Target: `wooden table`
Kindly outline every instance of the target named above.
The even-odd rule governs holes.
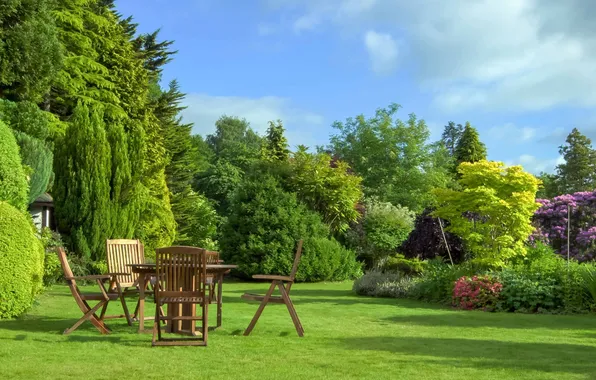
[[[156,276],[156,264],[128,264],[134,273],[138,273],[139,277],[138,281],[139,285],[139,306],[138,313],[139,327],[138,332],[141,333],[145,332],[144,325],[145,316],[144,315],[144,310],[146,294],[145,290],[152,276]],[[206,272],[215,276],[218,288],[217,295],[217,327],[221,327],[222,323],[222,288],[224,275],[232,269],[236,269],[238,265],[224,264],[207,264],[206,268]],[[154,319],[152,316],[147,319]]]

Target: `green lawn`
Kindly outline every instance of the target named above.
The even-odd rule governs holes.
[[[423,379],[430,378],[453,379],[473,378],[484,379],[596,379],[596,316],[569,316],[494,314],[478,312],[462,312],[410,301],[356,297],[350,293],[351,283],[327,284],[297,284],[291,293],[306,332],[304,338],[298,338],[284,305],[268,305],[251,336],[245,337],[241,335],[256,310],[258,304],[243,302],[239,297],[245,291],[264,291],[268,284],[240,283],[225,283],[223,328],[209,334],[209,347],[150,347],[151,334],[140,335],[121,320],[109,321],[114,334],[101,337],[88,322],[68,337],[61,333],[81,315],[66,287],[58,286],[47,291],[24,319],[0,322],[0,376],[7,379],[118,379],[129,378],[162,379],[232,378],[245,379],[363,379]],[[215,323],[215,307],[211,307],[211,321]],[[118,312],[119,305],[115,303],[111,312]]]

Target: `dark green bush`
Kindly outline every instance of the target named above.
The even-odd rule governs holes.
[[[6,201],[11,205],[21,210],[25,209],[28,203],[28,183],[19,152],[19,148],[12,131],[0,120],[0,201]]]
[[[36,295],[41,291],[44,271],[43,261],[44,257],[43,247],[35,232],[29,216],[5,202],[0,202],[0,318],[9,318],[19,316],[31,306]]]
[[[233,199],[230,209],[230,214],[221,229],[220,244],[220,251],[223,259],[238,264],[238,275],[248,278],[254,274],[289,274],[292,267],[297,241],[304,238],[304,254],[296,277],[303,281],[340,280],[357,276],[360,270],[352,253],[343,249],[334,241],[322,242],[329,237],[329,230],[318,215],[297,201],[296,196],[281,189],[274,178],[267,176],[263,178],[244,180]]]
[[[426,262],[415,258],[410,259],[406,258],[402,254],[398,254],[388,258],[384,264],[382,269],[386,272],[398,272],[410,276],[414,276],[422,274],[425,268]]]

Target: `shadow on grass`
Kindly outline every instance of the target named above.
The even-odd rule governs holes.
[[[559,329],[568,329],[587,330],[596,329],[596,317],[588,317],[584,315],[579,316],[571,315],[543,315],[511,313],[489,313],[478,311],[455,311],[439,314],[407,315],[397,315],[383,320],[395,323],[434,327],[440,326],[470,328],[480,328],[487,327],[515,329],[536,329],[540,328],[561,330]],[[596,338],[596,331],[593,337]]]
[[[514,342],[508,342],[492,340],[479,340],[448,338],[411,337],[364,337],[339,339],[340,344],[350,349],[357,350],[369,350],[384,351],[400,355],[400,360],[408,361],[407,356],[422,356],[426,358],[412,358],[412,360],[420,360],[421,365],[432,363],[457,367],[463,367],[487,369],[499,369],[532,370],[544,372],[563,372],[587,375],[596,375],[596,367],[593,362],[596,355],[596,347],[588,345]]]

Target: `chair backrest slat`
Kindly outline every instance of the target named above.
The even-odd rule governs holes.
[[[303,241],[301,238],[298,243],[294,261],[291,273],[290,274],[291,281],[294,281],[298,266],[301,258]]]
[[[111,240],[107,240],[106,245],[108,272],[111,273],[127,273],[122,275],[118,275],[117,278],[122,287],[127,287],[132,286],[137,280],[138,274],[134,273],[129,265],[130,264],[141,264],[145,263],[144,250],[143,244],[139,240],[125,239],[113,239]]]
[[[161,291],[176,292],[191,292],[197,297],[205,298],[205,294],[206,282],[205,284],[207,259],[206,250],[201,248],[181,246],[173,246],[171,247],[160,248],[156,250],[156,275],[160,285],[155,287],[156,297]]]

